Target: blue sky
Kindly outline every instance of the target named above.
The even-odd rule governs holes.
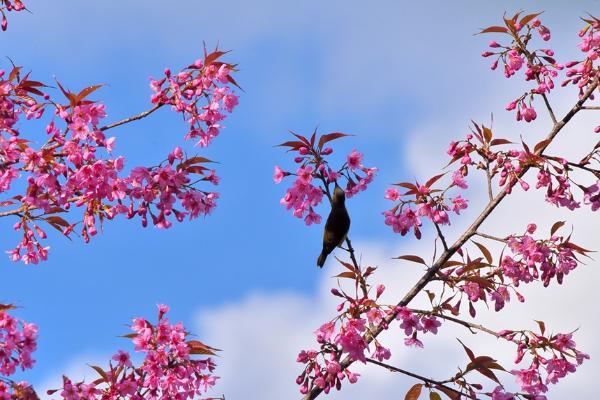
[[[221,198],[213,216],[175,225],[170,230],[141,229],[138,221],[118,220],[105,225],[104,232],[87,245],[52,235],[50,260],[38,266],[25,266],[0,259],[3,280],[0,302],[15,302],[20,316],[38,324],[41,332],[36,368],[25,375],[30,382],[45,382],[85,354],[108,357],[114,350],[129,345],[117,336],[126,332],[131,316],[154,316],[157,301],[171,305],[171,319],[183,321],[202,337],[220,335],[208,317],[224,327],[239,315],[234,310],[253,310],[279,301],[302,310],[326,292],[323,275],[333,276],[332,268],[320,272],[314,264],[320,249],[321,227],[307,228],[277,203],[286,189],[271,182],[273,165],[292,166],[288,155],[274,145],[287,139],[287,130],[309,133],[318,125],[320,132],[343,131],[357,136],[337,141],[336,152],[340,158],[355,147],[365,154],[365,163],[380,170],[370,189],[351,200],[352,238],[384,253],[398,245],[411,245],[384,226],[380,214],[387,206],[382,194],[388,183],[426,175],[445,163],[443,151],[451,138],[464,135],[470,117],[488,122],[491,110],[502,115],[502,106],[517,93],[517,83],[488,72],[488,62],[479,56],[489,38],[472,36],[482,26],[496,23],[505,10],[547,10],[543,20],[554,30],[556,47],[564,50],[565,59],[576,54],[577,16],[600,9],[598,0],[574,1],[567,7],[560,1],[483,3],[471,1],[402,3],[384,0],[368,8],[362,2],[306,1],[299,4],[271,0],[210,3],[191,1],[168,2],[148,0],[88,2],[32,0],[26,3],[33,14],[10,15],[9,30],[0,36],[1,53],[33,72],[34,79],[50,82],[55,77],[74,91],[96,82],[109,84],[94,96],[106,103],[109,122],[149,109],[148,76],[158,76],[165,66],[177,70],[200,56],[203,42],[232,50],[227,60],[240,65],[236,79],[244,89],[237,110],[226,120],[227,127],[213,145],[197,152],[218,162]],[[126,156],[128,166],[147,165],[163,158],[176,144],[182,145],[186,125],[165,108],[149,118],[112,131],[117,138],[116,153]],[[14,221],[0,220],[2,250],[11,248],[16,239],[8,230]],[[231,329],[253,331],[260,318],[245,318]],[[272,312],[284,324],[295,324],[285,313]],[[239,356],[224,355],[219,364],[239,360]],[[223,343],[208,343],[223,348]],[[286,385],[295,390],[292,380]]]

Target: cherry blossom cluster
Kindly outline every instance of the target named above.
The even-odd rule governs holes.
[[[157,80],[151,79],[150,86],[154,93],[151,99],[153,104],[162,105],[171,105],[173,110],[182,114],[183,118],[189,123],[189,130],[185,136],[186,139],[198,139],[196,146],[206,147],[218,134],[222,127],[220,123],[225,119],[225,112],[231,113],[238,103],[238,97],[231,89],[230,84],[237,85],[231,74],[235,69],[234,65],[218,61],[226,52],[217,50],[201,59],[197,60],[178,74],[172,74],[168,68],[164,72],[164,78]],[[203,105],[205,100],[207,104]]]
[[[355,294],[350,294],[341,287],[332,289],[331,294],[342,299],[337,308],[339,314],[335,319],[324,324],[315,332],[317,342],[320,346],[320,350],[311,349],[300,351],[296,361],[305,365],[303,372],[295,380],[300,387],[300,392],[306,394],[311,387],[315,386],[321,388],[327,393],[333,388],[340,390],[343,381],[346,377],[350,383],[355,383],[360,375],[342,367],[342,359],[347,356],[353,361],[365,363],[368,357],[381,361],[388,360],[391,356],[391,350],[375,339],[371,344],[365,340],[365,334],[379,325],[387,329],[392,325],[388,321],[399,320],[398,326],[405,334],[404,342],[406,346],[424,347],[418,336],[419,332],[437,334],[441,322],[433,315],[416,312],[407,308],[380,304],[376,302],[385,291],[385,285],[379,284],[373,289],[365,280],[374,273],[377,268],[369,267],[363,270],[344,262],[340,263],[348,270],[336,276],[356,281]]]
[[[316,132],[309,138],[293,133],[297,140],[288,141],[280,145],[296,153],[294,161],[299,166],[295,173],[282,170],[279,166],[275,166],[273,180],[279,184],[286,176],[295,176],[294,182],[280,202],[288,210],[292,210],[293,215],[298,218],[304,219],[306,225],[319,224],[323,218],[314,210],[322,201],[324,194],[331,196],[331,185],[341,185],[345,179],[345,195],[349,198],[366,189],[367,185],[371,183],[378,168],[363,166],[363,155],[355,150],[348,154],[345,161],[341,167],[337,169],[331,167],[328,158],[333,152],[332,147],[323,147],[329,142],[348,135],[337,132],[321,135],[317,141]]]
[[[582,52],[586,55],[585,59],[578,61],[573,61],[566,63],[567,70],[566,74],[567,78],[562,84],[564,86],[571,84],[576,85],[580,90],[580,96],[588,85],[590,85],[595,78],[600,75],[600,70],[597,61],[600,56],[600,20],[593,16],[582,19],[587,25],[578,33],[582,40],[578,46]],[[596,127],[596,131],[599,132],[600,128]]]
[[[196,356],[214,355],[214,349],[196,340],[190,340],[182,323],[171,324],[165,314],[170,310],[164,305],[159,305],[158,321],[155,325],[142,318],[135,318],[131,327],[133,333],[127,336],[132,340],[136,352],[143,353],[144,359],[137,367],[132,361],[129,353],[121,350],[113,356],[108,368],[92,367],[99,375],[98,379],[88,382],[75,382],[64,376],[62,389],[48,391],[49,396],[56,393],[64,400],[95,400],[114,398],[135,400],[150,399],[195,399],[205,395],[208,390],[214,386],[218,378],[212,374],[216,366],[211,358],[197,358]]]
[[[536,230],[536,224],[529,224],[526,235],[508,237],[507,243],[512,255],[505,255],[501,261],[500,267],[503,275],[512,280],[515,286],[519,286],[519,282],[527,283],[539,279],[546,287],[554,277],[562,285],[563,278],[579,265],[576,253],[585,255],[588,251],[571,242],[569,238],[558,236],[553,232],[550,238],[546,240],[536,240],[531,236]]]
[[[492,50],[483,56],[497,56],[493,69],[502,61],[507,78],[524,68],[526,80],[535,82],[536,86],[508,107],[517,110],[517,119],[531,121],[537,117],[531,102],[539,95],[550,111],[554,126],[550,134],[531,149],[522,139],[520,147],[505,149],[501,146],[516,144],[507,139],[494,137],[491,128],[475,123],[464,141],[452,141],[447,152],[453,169],[446,173],[433,176],[424,183],[401,182],[385,191],[384,197],[395,205],[384,213],[386,224],[402,236],[411,231],[420,239],[423,217],[432,222],[444,247],[442,255],[435,253],[431,264],[417,255],[404,255],[395,258],[425,266],[427,270],[417,284],[395,305],[381,304],[379,299],[386,288],[380,283],[373,283],[374,266],[363,269],[357,261],[351,243],[347,242],[350,262],[338,260],[345,269],[335,277],[340,281],[351,280],[350,290],[345,285],[332,289],[332,294],[342,300],[337,309],[337,316],[321,326],[315,333],[319,347],[301,351],[297,359],[304,367],[297,380],[301,393],[312,395],[341,388],[343,381],[356,382],[358,375],[349,369],[354,362],[372,363],[422,380],[407,392],[406,398],[416,399],[425,385],[435,398],[434,388],[454,399],[487,396],[493,400],[530,399],[546,400],[547,384],[556,383],[589,357],[575,348],[570,334],[544,335],[544,324],[540,321],[541,334],[525,331],[496,331],[461,318],[466,304],[472,319],[477,315],[476,305],[494,303],[495,312],[501,311],[514,295],[521,303],[526,299],[517,290],[520,285],[538,281],[546,287],[554,280],[561,285],[565,276],[575,269],[590,252],[557,232],[566,223],[561,220],[552,226],[549,237],[535,238],[536,224],[530,223],[524,233],[499,238],[478,231],[482,222],[516,185],[527,191],[531,186],[524,178],[528,169],[537,172],[536,188],[546,190],[546,202],[572,210],[585,203],[594,211],[600,208],[600,170],[595,168],[595,163],[600,163],[600,143],[578,163],[545,154],[546,149],[560,130],[579,110],[596,108],[582,105],[593,98],[598,73],[588,71],[587,88],[571,111],[560,122],[553,113],[545,95],[554,88],[554,81],[563,66],[555,61],[553,51],[547,48],[529,50],[528,46],[536,34],[544,41],[550,40],[550,30],[539,21],[539,14],[518,15],[504,19],[505,26],[496,26],[485,29],[481,33],[506,33],[513,39],[510,45],[490,44]],[[452,378],[440,381],[420,376],[385,363],[391,356],[392,348],[379,340],[378,334],[396,324],[403,332],[405,346],[422,347],[421,334],[429,332],[437,335],[442,320],[461,325],[472,331],[484,332],[517,344],[517,365],[529,353],[533,359],[529,368],[511,370],[521,388],[519,393],[507,393],[493,370],[509,372],[490,356],[477,356],[463,344],[471,361]],[[473,170],[483,170],[488,186],[489,205],[471,226],[450,246],[439,226],[450,224],[450,211],[458,214],[469,205],[458,191],[468,188],[467,175]],[[298,187],[308,187],[315,178],[327,184],[330,170],[319,171],[313,162],[302,164],[296,174],[276,168],[274,178],[277,183],[287,176],[295,175]],[[281,202],[290,209],[299,210],[301,218],[321,201],[322,193],[292,189]],[[322,146],[314,147],[314,140],[297,136],[298,140],[281,144],[300,154],[295,160],[300,163],[321,157]],[[581,35],[584,39],[580,47],[593,62],[596,58],[598,19],[592,18]],[[474,369],[495,383],[494,391],[484,392],[484,386],[467,379],[467,374]],[[432,308],[421,310],[408,308],[408,303],[420,292],[426,293]],[[505,244],[501,254],[496,260],[481,240],[491,240]],[[594,175],[593,185],[576,182],[579,177],[574,170]],[[439,293],[427,284],[438,282],[442,288]],[[573,189],[579,190],[584,194],[579,199]],[[346,164],[352,166],[352,154]]]
[[[570,162],[561,157],[539,155],[539,150],[548,143],[544,141],[537,143],[532,151],[526,143],[522,143],[522,149],[492,150],[499,146],[513,143],[503,138],[493,138],[491,129],[475,124],[473,133],[467,135],[465,141],[451,141],[447,153],[452,157],[450,164],[459,161],[460,166],[458,170],[454,171],[453,176],[467,175],[469,167],[488,171],[490,180],[496,178],[497,184],[509,194],[517,183],[525,191],[529,190],[530,184],[522,176],[522,172],[527,166],[538,170],[535,189],[546,189],[545,201],[560,207],[565,207],[571,210],[581,207],[581,201],[590,205],[593,211],[597,210],[599,205],[598,187],[596,183],[589,185],[576,182],[571,172],[576,169],[593,176],[597,180],[600,175],[600,170],[590,167],[591,162],[596,160],[600,146],[596,146],[594,150],[578,163]],[[573,188],[579,189],[582,196],[578,197]]]
[[[519,12],[511,18],[504,18],[504,26],[495,26],[484,29],[480,33],[503,33],[510,37],[511,43],[504,45],[492,40],[489,44],[490,50],[483,53],[482,57],[496,57],[491,66],[495,71],[500,62],[504,67],[504,74],[508,79],[525,66],[524,76],[526,81],[534,81],[537,86],[519,97],[507,105],[506,109],[511,111],[516,109],[516,119],[531,122],[537,118],[537,114],[533,104],[535,95],[543,95],[551,91],[554,87],[554,80],[558,75],[558,71],[563,70],[565,65],[557,63],[554,57],[554,51],[549,48],[540,48],[532,51],[528,47],[534,36],[538,36],[544,41],[549,41],[551,36],[548,28],[542,24],[539,18],[540,13],[531,14],[523,16]]]
[[[26,398],[25,394],[30,393],[32,389],[28,383],[24,382],[14,382],[8,378],[15,373],[18,369],[22,370],[31,369],[35,361],[32,357],[32,353],[36,350],[37,342],[38,329],[36,325],[17,319],[7,312],[15,307],[8,305],[0,304],[0,399],[10,399],[17,395],[25,396],[17,398]]]
[[[115,137],[105,137],[104,131],[150,114],[145,114],[111,125],[99,125],[106,116],[104,105],[86,98],[101,86],[91,86],[78,93],[72,93],[59,86],[69,103],[60,104],[41,91],[46,85],[21,75],[20,68],[15,67],[6,79],[0,81],[0,191],[7,199],[0,202],[0,207],[12,207],[10,211],[0,212],[0,216],[14,216],[20,218],[13,228],[22,232],[22,239],[9,254],[11,260],[34,264],[47,259],[49,249],[40,242],[47,237],[43,224],[54,228],[67,237],[78,232],[86,243],[97,233],[103,222],[120,214],[129,219],[139,216],[143,227],[147,226],[149,218],[157,228],[169,228],[174,220],[181,221],[209,214],[215,207],[218,194],[212,191],[198,189],[198,183],[218,184],[219,180],[214,170],[205,166],[212,161],[204,157],[187,155],[181,147],[175,147],[162,162],[150,167],[136,167],[126,174],[124,156],[110,157],[115,147]],[[193,120],[195,124],[211,115],[221,121],[224,117],[215,106],[220,104],[231,112],[238,100],[228,87],[217,83],[230,78],[229,64],[215,62],[222,52],[208,54],[203,63],[196,63],[194,73],[186,70],[172,84],[161,92],[161,97],[152,97],[156,109],[164,104],[170,104]],[[39,147],[34,146],[35,140],[23,139],[18,126],[28,119],[41,119],[46,109],[52,109],[54,116],[46,127],[46,143]],[[69,221],[62,216],[74,207],[81,210],[81,218]],[[206,95],[209,99],[209,105],[204,106],[202,114],[198,109]],[[218,125],[215,121],[208,130],[214,138]],[[11,189],[18,180],[17,188],[24,186],[25,190]],[[5,76],[4,72],[0,72],[0,80]],[[196,85],[191,93],[192,82]]]
[[[536,281],[541,281],[546,288],[554,277],[560,285],[564,277],[581,263],[577,256],[587,256],[589,251],[572,242],[570,237],[559,236],[556,232],[565,224],[561,221],[553,225],[549,239],[535,239],[532,235],[537,229],[536,224],[529,224],[525,233],[521,235],[512,235],[505,239],[497,238],[492,239],[504,242],[510,254],[505,254],[495,265],[490,250],[482,243],[474,242],[482,256],[476,257],[460,248],[458,252],[462,259],[449,261],[441,271],[441,279],[448,289],[457,289],[457,292],[453,292],[445,299],[440,302],[441,308],[449,311],[454,315],[459,315],[460,306],[464,296],[468,301],[470,315],[474,317],[477,313],[474,304],[480,300],[486,304],[490,301],[494,303],[495,311],[501,311],[510,300],[512,291],[521,303],[526,299],[517,290],[521,283],[527,284]]]
[[[394,188],[386,189],[384,197],[389,200],[396,203],[392,208],[384,212],[385,224],[391,227],[393,231],[404,236],[412,229],[416,238],[421,239],[420,227],[422,226],[421,217],[425,217],[436,225],[450,225],[449,211],[458,214],[468,207],[468,201],[459,194],[452,196],[447,194],[450,189],[467,189],[468,185],[465,179],[468,170],[466,166],[458,169],[451,174],[451,178],[443,189],[437,189],[432,186],[446,174],[437,175],[431,178],[424,184],[404,182],[394,184],[407,190],[403,193]]]
[[[577,349],[571,333],[545,336],[545,324],[541,321],[537,321],[540,328],[540,334],[532,331],[513,331],[507,330],[500,332],[500,337],[518,343],[515,363],[519,365],[528,353],[531,357],[531,364],[526,368],[511,370],[510,373],[514,375],[519,386],[524,393],[539,400],[545,400],[549,384],[555,384],[568,374],[576,372],[577,367],[591,357]],[[503,397],[498,398],[509,400],[515,399],[516,395],[512,393],[507,393],[496,387],[497,394],[503,393]]]
[[[0,12],[2,15],[2,19],[0,25],[2,31],[6,31],[8,26],[8,21],[6,16],[6,12],[12,12],[12,11],[16,12],[25,10],[26,8],[21,0],[0,0]]]

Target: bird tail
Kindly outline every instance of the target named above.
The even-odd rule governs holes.
[[[321,268],[324,266],[325,261],[327,257],[327,254],[323,251],[322,251],[318,258],[317,262],[317,266]]]

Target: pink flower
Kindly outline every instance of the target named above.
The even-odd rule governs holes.
[[[507,63],[508,65],[512,71],[517,71],[522,67],[523,63],[523,59],[516,50],[513,49],[508,52],[508,59]]]
[[[464,189],[468,188],[468,185],[464,178],[462,171],[462,169],[460,169],[455,171],[452,175],[452,182],[454,185]]]
[[[468,207],[468,200],[462,198],[460,194],[456,197],[451,199],[453,205],[452,209],[456,214],[460,214],[460,210],[465,209]]]
[[[275,165],[273,178],[275,183],[280,183],[285,176],[285,172],[278,166],[276,166]]]
[[[536,110],[532,107],[526,107],[523,103],[522,115],[524,119],[526,122],[530,122],[536,119],[537,115]]]
[[[111,358],[116,361],[117,361],[120,366],[129,367],[133,366],[130,360],[130,358],[129,353],[120,350]]]
[[[360,168],[363,157],[363,155],[354,149],[347,157],[347,163],[350,169],[354,170],[355,169]]]
[[[423,332],[430,332],[434,334],[438,334],[438,329],[441,325],[441,324],[437,319],[435,316],[430,316],[428,317],[422,317],[421,321],[423,328]]]
[[[385,193],[384,198],[393,201],[397,201],[400,197],[400,193],[398,190],[391,188],[389,188],[385,190]]]
[[[422,342],[415,337],[410,337],[412,338],[405,338],[404,341],[405,345],[409,347],[417,347],[422,348],[424,347]]]

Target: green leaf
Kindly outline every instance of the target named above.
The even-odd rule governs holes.
[[[430,392],[430,396],[429,394],[430,400],[442,400],[440,395],[436,392]]]

